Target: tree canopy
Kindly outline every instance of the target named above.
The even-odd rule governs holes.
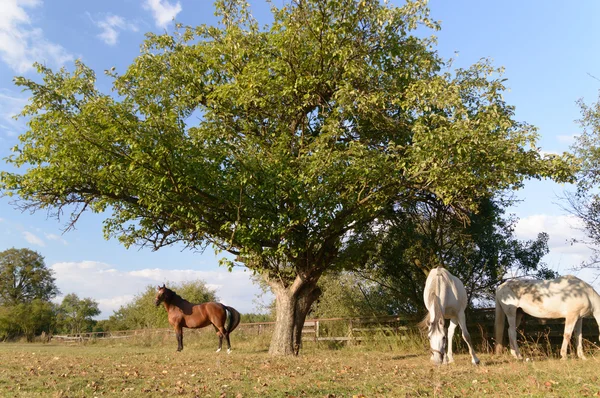
[[[587,104],[582,100],[578,101],[582,115],[579,121],[583,131],[576,139],[572,148],[579,162],[577,186],[576,192],[566,194],[567,204],[566,208],[581,219],[587,238],[587,242],[593,251],[593,255],[588,261],[580,265],[597,267],[600,262],[600,218],[600,195],[597,190],[600,185],[600,100],[591,104]]]
[[[25,336],[28,340],[32,340],[34,336],[42,332],[50,333],[56,324],[56,306],[49,301],[59,293],[52,270],[46,267],[43,257],[39,253],[29,249],[21,249],[11,248],[0,253],[0,339],[13,338],[19,336]]]
[[[91,331],[94,324],[93,318],[101,313],[97,302],[90,298],[86,298],[80,299],[76,294],[72,293],[64,297],[58,309],[58,315],[59,321],[63,329],[72,334],[78,334],[87,331]]]
[[[26,171],[0,173],[0,191],[19,196],[22,208],[70,214],[73,225],[85,210],[105,213],[104,233],[126,244],[149,245],[155,249],[178,242],[196,250],[209,244],[236,255],[239,262],[265,276],[277,296],[277,324],[271,348],[273,354],[290,354],[299,343],[306,312],[319,293],[316,283],[324,271],[335,267],[346,249],[344,237],[360,229],[371,228],[388,215],[432,195],[459,214],[475,207],[478,199],[498,190],[519,188],[526,177],[568,179],[571,169],[561,156],[542,156],[536,148],[536,128],[514,120],[514,109],[501,97],[505,87],[501,71],[485,60],[465,69],[453,69],[434,51],[435,39],[413,31],[419,26],[437,29],[423,1],[410,1],[401,7],[383,4],[378,0],[301,0],[273,8],[273,22],[263,28],[253,19],[245,0],[217,0],[214,5],[221,22],[214,26],[182,27],[172,34],[148,34],[139,55],[122,75],[110,70],[115,94],[101,93],[96,87],[96,73],[79,61],[72,72],[37,66],[43,82],[18,77],[15,83],[31,93],[30,103],[22,110],[29,127],[8,161]]]
[[[521,241],[514,236],[515,217],[505,216],[505,207],[510,202],[500,197],[480,199],[477,210],[467,214],[468,220],[456,219],[450,207],[435,201],[423,202],[398,214],[396,219],[391,219],[370,236],[357,240],[356,254],[348,258],[346,268],[355,272],[365,280],[376,283],[387,304],[386,312],[415,314],[424,311],[423,291],[428,270],[434,267],[443,266],[464,282],[471,304],[475,301],[480,305],[487,305],[494,300],[494,289],[508,275],[538,277],[545,279],[556,277],[541,260],[548,252],[548,235],[541,232],[535,240]],[[355,265],[362,257],[364,264],[355,269]]]
[[[21,249],[11,248],[0,253],[0,305],[11,306],[25,303],[29,303],[35,300],[49,301],[59,293],[52,270],[46,267],[43,257],[38,253],[29,249]]]

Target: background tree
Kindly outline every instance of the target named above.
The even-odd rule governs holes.
[[[474,299],[478,305],[489,305],[493,300],[495,287],[502,282],[507,274],[513,276],[532,276],[545,279],[557,276],[541,260],[548,251],[548,235],[541,232],[536,239],[531,241],[520,241],[514,235],[514,227],[517,220],[513,217],[505,217],[505,208],[511,201],[497,197],[493,198],[481,198],[475,211],[469,212],[465,221],[455,217],[453,209],[435,200],[423,201],[416,206],[399,211],[387,226],[381,226],[377,232],[377,238],[362,239],[356,251],[361,253],[367,266],[355,271],[363,278],[375,282],[383,288],[381,294],[386,296],[391,313],[417,314],[424,310],[422,294],[428,269],[442,265],[464,282],[471,303]],[[371,247],[364,246],[363,241],[368,241]],[[352,268],[351,258],[348,269]]]
[[[583,131],[576,139],[572,148],[580,163],[580,168],[578,172],[577,188],[576,192],[566,194],[565,198],[567,203],[566,209],[578,217],[582,221],[587,238],[586,242],[593,251],[592,258],[580,265],[585,266],[598,267],[600,260],[600,215],[600,195],[597,190],[600,184],[600,101],[589,105],[582,100],[577,102],[581,108],[582,116],[579,121]]]
[[[17,249],[13,248],[0,252],[0,305],[12,306],[25,303],[29,303],[36,299],[44,301],[49,301],[57,295],[59,291],[55,283],[52,270],[46,267],[43,257],[38,253],[29,249]]]
[[[56,305],[50,302],[36,299],[29,303],[22,303],[15,306],[9,307],[9,312],[10,318],[8,323],[14,322],[18,329],[18,335],[25,336],[28,341],[33,341],[34,336],[38,336],[43,332],[50,333],[56,328],[57,313],[57,309]]]
[[[79,334],[83,332],[91,331],[95,323],[93,318],[101,313],[97,302],[90,298],[80,299],[76,294],[72,293],[64,297],[58,309],[58,315],[61,326],[66,332],[73,334]]]
[[[165,328],[170,327],[168,321],[166,312],[163,306],[155,307],[155,299],[157,291],[157,286],[148,286],[146,290],[136,295],[132,302],[120,307],[114,314],[110,316],[108,323],[108,328],[112,330],[121,330],[151,328]],[[206,286],[205,282],[199,280],[194,281],[184,282],[178,284],[168,283],[167,286],[185,299],[192,303],[200,303],[212,301],[218,301],[214,291]]]
[[[24,335],[28,340],[32,340],[34,336],[43,332],[49,333],[54,329],[56,317],[56,306],[49,301],[59,293],[51,269],[46,267],[43,257],[38,253],[29,249],[17,249],[13,248],[0,252],[0,338],[5,339],[13,338]]]
[[[221,21],[217,26],[182,27],[172,35],[149,35],[140,54],[123,75],[107,72],[114,80],[115,98],[97,91],[94,72],[78,61],[72,74],[38,65],[42,83],[19,77],[15,83],[29,91],[32,99],[21,114],[30,118],[29,127],[9,161],[16,167],[28,165],[25,173],[0,173],[0,190],[20,197],[23,209],[70,212],[73,225],[84,211],[106,212],[105,234],[127,244],[151,245],[155,249],[178,242],[197,250],[209,244],[236,255],[238,262],[262,274],[276,296],[276,324],[269,352],[278,355],[297,353],[306,314],[320,292],[317,283],[324,271],[335,268],[346,251],[345,237],[379,225],[390,209],[420,202],[423,195],[433,195],[458,213],[473,208],[477,198],[499,189],[519,187],[525,177],[568,177],[570,171],[560,157],[542,157],[535,147],[536,129],[515,121],[513,109],[502,98],[504,87],[499,71],[485,61],[451,73],[433,48],[435,40],[411,33],[419,26],[437,27],[422,2],[409,2],[401,7],[387,6],[378,0],[304,0],[273,8],[273,21],[263,29],[252,17],[244,0],[217,0],[215,6]]]
[[[388,293],[378,284],[369,279],[364,278],[353,272],[343,271],[325,274],[320,280],[319,283],[322,293],[318,300],[313,304],[310,314],[310,318],[358,317],[362,317],[388,315],[395,315],[399,313],[392,307],[394,301],[393,296]]]

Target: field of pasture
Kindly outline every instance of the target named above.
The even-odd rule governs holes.
[[[176,343],[173,336],[157,336],[115,341],[78,344],[0,343],[0,396],[89,397],[111,396],[268,397],[398,397],[439,396],[450,397],[473,396],[600,396],[600,354],[589,348],[587,361],[572,359],[561,361],[525,346],[524,353],[533,356],[529,361],[518,362],[507,356],[495,356],[481,352],[482,365],[475,367],[471,365],[469,355],[461,351],[456,357],[456,362],[448,366],[436,367],[429,363],[427,345],[418,337],[410,341],[390,338],[354,346],[337,346],[321,343],[307,342],[300,356],[289,358],[274,358],[267,355],[268,336],[232,335],[233,354],[215,353],[216,339],[212,333],[186,333],[184,352],[175,353]]]

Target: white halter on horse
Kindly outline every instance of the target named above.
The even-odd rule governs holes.
[[[600,297],[590,285],[574,276],[569,275],[550,280],[521,280],[515,279],[504,282],[496,289],[496,308],[495,323],[496,353],[501,354],[503,349],[504,314],[508,320],[509,326],[508,331],[511,354],[520,360],[522,358],[517,343],[516,329],[521,321],[522,313],[517,311],[518,308],[529,315],[540,318],[565,318],[565,325],[563,342],[560,351],[562,359],[566,359],[568,345],[574,329],[577,340],[577,354],[580,358],[585,359],[582,346],[582,318],[586,316],[593,316],[600,326]]]
[[[460,325],[463,339],[467,343],[473,364],[479,364],[479,360],[476,355],[472,346],[471,339],[466,327],[465,312],[467,304],[467,295],[463,283],[444,268],[439,267],[431,270],[427,278],[424,291],[424,302],[429,313],[427,321],[428,327],[428,333],[432,354],[431,360],[437,364],[453,362],[452,339],[456,326]],[[445,319],[451,319],[447,338],[445,331]],[[446,342],[449,342],[448,349],[446,356]]]

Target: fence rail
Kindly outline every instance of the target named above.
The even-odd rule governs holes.
[[[310,319],[305,322],[302,336],[305,341],[320,341],[359,342],[377,335],[407,338],[409,334],[417,332],[420,317],[410,316],[380,316],[378,317],[350,318],[330,318]],[[138,336],[145,336],[175,334],[172,328],[162,328],[160,329],[145,329],[97,332],[50,336],[51,340],[69,343],[75,343],[90,340],[128,339]],[[521,332],[530,337],[545,335],[554,343],[562,340],[564,324],[564,319],[537,319],[525,314],[520,328]],[[490,341],[494,335],[494,326],[495,308],[482,308],[471,310],[467,315],[467,326],[472,337],[477,342]],[[256,323],[241,323],[237,328],[247,333],[260,335],[271,332],[275,322],[258,322]],[[594,322],[584,322],[583,327],[584,336],[588,339],[598,341],[599,333]],[[200,330],[190,329],[189,332],[200,332]]]

